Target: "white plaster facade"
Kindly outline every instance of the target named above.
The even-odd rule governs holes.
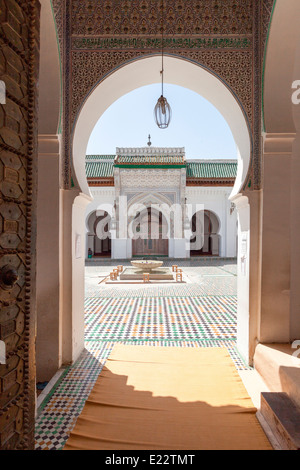
[[[133,243],[129,232],[130,223],[138,208],[158,207],[167,220],[173,209],[177,211],[174,217],[174,221],[167,224],[170,231],[168,239],[168,257],[182,259],[190,257],[190,244],[193,216],[200,211],[214,216],[218,226],[214,235],[218,240],[217,247],[209,254],[226,258],[234,258],[237,254],[237,217],[234,205],[228,200],[232,190],[232,186],[207,185],[203,186],[187,186],[187,171],[184,148],[145,148],[132,149],[117,149],[117,155],[130,158],[140,158],[141,165],[126,165],[114,166],[113,172],[114,186],[89,187],[93,200],[86,208],[86,228],[87,232],[86,257],[89,249],[93,252],[94,238],[96,234],[94,226],[97,216],[102,216],[106,213],[110,216],[111,252],[111,259],[131,259],[133,255]],[[186,165],[172,165],[173,158],[182,158]],[[161,155],[168,159],[169,163],[164,169],[160,163]],[[154,163],[147,165],[147,156],[158,158]],[[125,218],[124,223],[120,222]]]

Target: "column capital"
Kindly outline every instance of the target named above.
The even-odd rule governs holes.
[[[287,154],[287,155],[292,153],[294,141],[296,137],[296,133],[267,133],[263,135],[264,145],[263,144],[264,150],[264,154],[281,154],[279,155]]]
[[[61,137],[60,135],[52,134],[39,134],[38,137],[38,151],[39,155],[59,155],[60,151],[60,147]]]

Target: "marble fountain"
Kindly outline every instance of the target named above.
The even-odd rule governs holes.
[[[172,272],[171,268],[163,267],[163,261],[147,260],[131,260],[132,267],[126,268],[124,270],[120,275],[120,280],[143,280],[144,274],[145,273],[149,274],[149,280],[174,280],[174,275]]]

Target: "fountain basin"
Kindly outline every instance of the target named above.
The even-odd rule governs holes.
[[[161,267],[163,264],[163,262],[161,261],[141,260],[137,260],[135,261],[131,261],[132,266],[146,273]]]

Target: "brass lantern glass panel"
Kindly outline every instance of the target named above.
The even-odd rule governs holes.
[[[154,110],[154,115],[156,123],[157,124],[159,128],[164,129],[168,127],[170,123],[172,115],[171,107],[170,106],[166,98],[162,95],[158,100]]]

